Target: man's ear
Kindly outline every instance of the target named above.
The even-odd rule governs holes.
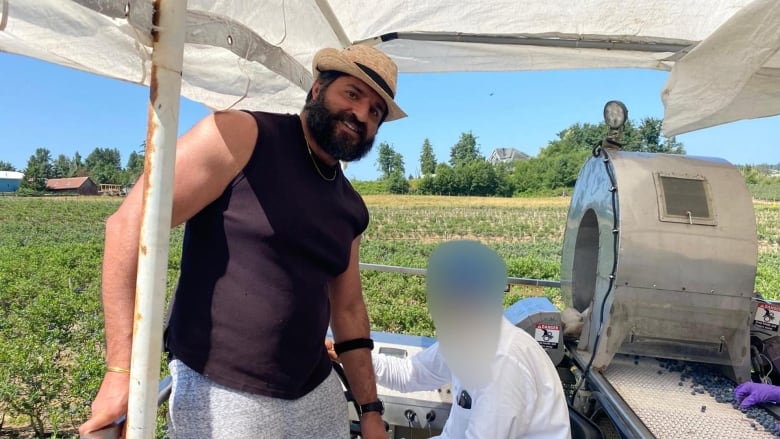
[[[317,99],[321,90],[321,82],[318,77],[318,79],[313,83],[311,90],[312,94],[312,99],[315,100]]]

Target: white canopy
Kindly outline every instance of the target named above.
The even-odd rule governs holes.
[[[213,109],[225,109],[241,101],[241,106],[272,111],[297,111],[312,80],[310,71],[313,55],[320,47],[342,47],[354,42],[376,45],[393,57],[402,72],[491,71],[630,67],[673,71],[663,92],[666,134],[672,135],[735,120],[780,114],[780,2],[773,0],[545,0],[487,0],[470,2],[459,0],[392,0],[380,2],[362,0],[189,0],[188,7],[182,94]],[[0,0],[0,49],[139,84],[149,84],[153,0]]]

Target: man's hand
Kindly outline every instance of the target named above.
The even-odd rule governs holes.
[[[388,434],[385,428],[384,422],[378,412],[368,412],[360,417],[361,433],[361,439],[388,439]]]
[[[338,359],[338,355],[335,350],[335,346],[333,340],[325,338],[325,345],[328,355],[332,361],[336,362],[340,361]]]
[[[97,395],[91,406],[91,418],[79,427],[79,434],[82,435],[95,431],[107,426],[119,418],[127,413],[128,400],[129,394],[129,374],[121,373],[107,372]]]

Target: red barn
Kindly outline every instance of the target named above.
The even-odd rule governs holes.
[[[98,195],[98,186],[88,177],[75,177],[69,178],[49,179],[46,184],[46,190],[57,193],[66,194],[93,195]]]

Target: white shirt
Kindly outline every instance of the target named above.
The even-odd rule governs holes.
[[[380,354],[372,355],[378,384],[397,391],[405,392],[434,390],[447,383],[452,383],[453,393],[453,403],[449,417],[439,439],[513,439],[518,438],[541,439],[571,439],[568,409],[561,382],[555,367],[546,353],[532,337],[503,318],[496,356],[491,366],[491,383],[477,389],[463,389],[460,382],[450,371],[440,353],[438,342],[410,358],[402,359]],[[458,397],[463,390],[467,391],[471,397],[471,409],[465,409],[457,404]]]

